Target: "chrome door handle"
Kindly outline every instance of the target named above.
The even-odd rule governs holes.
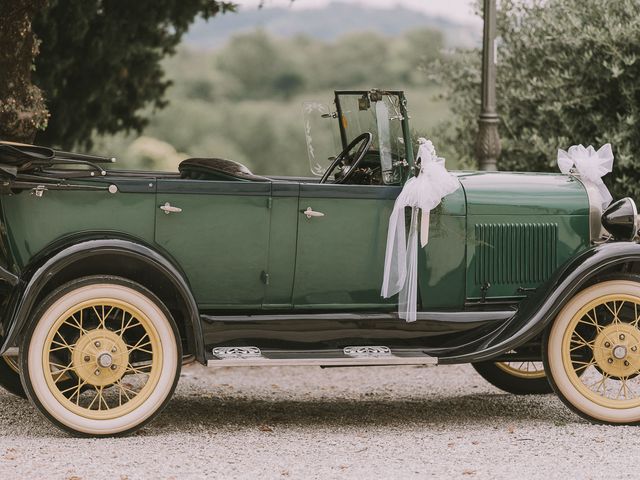
[[[307,207],[307,209],[302,212],[309,220],[313,217],[321,217],[325,216],[325,214],[321,212],[314,211],[311,207]]]
[[[167,215],[171,213],[178,213],[182,212],[182,209],[178,207],[173,206],[168,202],[164,203],[166,204],[160,206],[159,208],[164,211]]]

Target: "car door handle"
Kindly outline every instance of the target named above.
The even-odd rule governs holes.
[[[307,207],[307,209],[301,212],[309,219],[313,217],[321,217],[325,216],[325,214],[321,212],[314,211],[311,207]]]
[[[175,213],[179,213],[182,212],[182,209],[178,207],[174,206],[173,206],[168,202],[164,203],[166,204],[160,206],[159,208],[165,212],[165,214]]]

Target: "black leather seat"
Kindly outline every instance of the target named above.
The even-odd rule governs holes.
[[[219,180],[226,181],[233,180],[246,181],[267,182],[271,181],[269,178],[253,174],[247,167],[237,162],[231,160],[216,158],[191,158],[185,160],[180,163],[178,168],[182,178],[202,180]]]

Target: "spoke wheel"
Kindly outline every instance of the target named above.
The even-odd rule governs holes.
[[[546,340],[545,360],[552,377],[552,385],[565,403],[582,416],[593,421],[608,423],[636,423],[640,421],[640,319],[640,284],[636,276],[626,276],[622,279],[607,281],[588,288],[576,295],[563,309],[549,331]]]
[[[530,379],[538,379],[546,377],[543,364],[542,362],[522,361],[524,362],[517,361],[513,362],[496,362],[495,365],[504,372],[517,378]]]
[[[168,312],[154,296],[137,284],[113,277],[91,277],[64,287],[45,302],[34,322],[32,331],[25,338],[21,363],[25,371],[29,396],[45,415],[60,426],[75,433],[98,435],[110,435],[128,432],[138,427],[159,411],[172,392],[178,377],[180,355],[175,326]]]
[[[474,369],[486,380],[496,387],[509,393],[521,395],[532,394],[547,394],[553,392],[548,382],[542,362],[518,361],[513,362],[482,362],[473,364]]]

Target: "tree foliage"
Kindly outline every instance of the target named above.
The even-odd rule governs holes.
[[[31,141],[36,130],[45,126],[48,117],[41,91],[31,83],[31,75],[33,60],[38,52],[38,42],[33,33],[31,20],[36,13],[45,6],[46,0],[0,0],[0,139],[19,141]]]
[[[498,110],[502,121],[500,131],[503,147],[499,168],[505,170],[557,171],[555,150],[580,143],[597,147],[608,142],[612,143],[616,159],[614,172],[607,181],[618,196],[628,194],[640,198],[640,132],[637,127],[640,117],[640,4],[635,0],[618,0],[611,2],[596,0],[534,0],[530,2],[503,0],[498,21],[501,40],[498,52],[497,77]],[[439,78],[448,89],[448,95],[455,117],[447,142],[466,163],[473,164],[473,147],[477,130],[476,119],[480,109],[480,52],[476,50],[457,53],[440,65]]]
[[[164,93],[171,82],[164,77],[160,61],[166,56],[172,53],[197,14],[207,18],[234,8],[230,2],[214,0],[49,0],[48,7],[40,10],[33,23],[34,31],[42,42],[41,51],[35,62],[35,82],[45,93],[47,106],[51,115],[48,127],[38,135],[38,142],[71,148],[75,144],[88,144],[93,133],[112,133],[120,131],[140,130],[148,123],[142,109],[149,106],[159,108],[164,106]]]
[[[441,33],[419,29],[394,38],[372,33],[348,35],[330,42],[304,37],[283,38],[261,31],[239,34],[218,50],[208,51],[180,48],[177,54],[163,61],[163,68],[174,83],[167,93],[168,106],[151,117],[143,135],[171,144],[180,153],[191,156],[213,156],[230,158],[245,164],[256,173],[302,175],[309,174],[302,113],[302,101],[311,100],[332,104],[334,89],[368,89],[373,88],[408,89],[412,125],[426,135],[428,129],[447,113],[446,105],[433,100],[436,88],[421,72],[424,62],[439,55],[442,47]],[[157,168],[169,168],[167,162],[159,160],[161,155],[148,155],[143,163],[137,143],[132,137],[97,138],[94,152],[118,156],[126,168],[147,168],[155,160]],[[327,128],[337,129],[337,122],[327,120]],[[160,145],[146,140],[143,145]],[[166,149],[158,148],[152,151],[163,153]]]

